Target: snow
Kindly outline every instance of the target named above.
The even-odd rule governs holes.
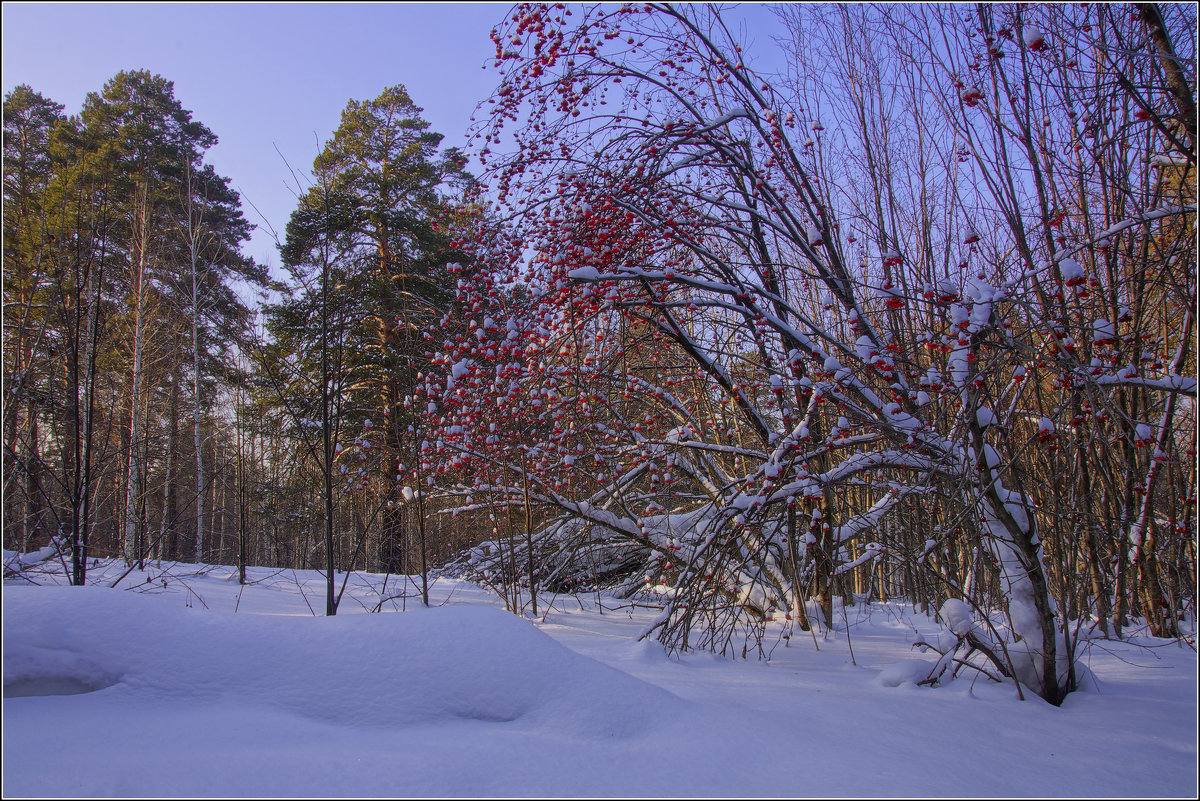
[[[571,270],[567,276],[573,280],[582,281],[597,281],[600,277],[600,273],[594,266],[584,266]]]
[[[1150,156],[1149,163],[1155,166],[1166,167],[1185,167],[1190,163],[1187,155],[1175,153],[1177,154],[1154,154]]]
[[[1064,281],[1070,283],[1082,280],[1086,275],[1084,269],[1077,261],[1069,257],[1060,260],[1059,267]]]
[[[687,442],[695,437],[690,426],[681,426],[670,430],[666,436],[667,441],[674,444],[682,442]]]
[[[901,602],[835,608],[836,630],[784,634],[785,622],[770,622],[764,644],[770,660],[731,661],[702,653],[668,657],[656,643],[635,641],[659,612],[603,596],[540,596],[546,617],[533,622],[504,612],[495,596],[465,582],[439,578],[431,586],[433,609],[395,597],[407,586],[403,578],[353,574],[337,618],[317,617],[324,586],[317,573],[251,567],[245,588],[232,568],[167,564],[128,576],[119,586],[63,587],[59,574],[37,573],[38,587],[7,579],[4,594],[4,796],[557,797],[959,796],[965,787],[982,796],[1193,796],[1196,788],[1196,653],[1189,647],[1136,635],[1128,642],[1104,641],[1083,657],[1100,684],[1097,691],[1072,693],[1061,708],[1017,699],[1013,688],[963,674],[936,688],[916,686],[934,666],[909,647],[917,639],[935,642],[938,625]],[[121,575],[118,566],[103,562],[89,574],[105,586]]]
[[[956,345],[951,352],[947,360],[947,371],[953,384],[958,387],[963,387],[969,372],[969,347],[962,345]]]
[[[960,599],[950,598],[945,601],[940,610],[940,615],[943,621],[952,633],[959,637],[966,637],[971,631],[974,625],[970,609],[966,603]]]
[[[1115,333],[1112,324],[1107,320],[1103,318],[1097,318],[1093,323],[1093,338],[1098,344],[1104,342],[1111,342],[1115,337]]]
[[[1190,212],[1194,213],[1197,209],[1196,204],[1189,204],[1181,207],[1167,206],[1153,210],[1139,217],[1121,221],[1111,226],[1100,233],[1099,238],[1103,239],[1111,237],[1139,224],[1167,217]],[[1151,163],[1160,166],[1167,166],[1165,162],[1152,157]]]
[[[933,661],[915,658],[910,658],[896,662],[886,668],[877,676],[876,681],[882,687],[896,687],[906,684],[917,684],[927,678],[936,665]]]
[[[1177,375],[1169,375],[1156,379],[1138,377],[1136,368],[1128,366],[1120,371],[1114,376],[1100,376],[1095,379],[1096,384],[1101,385],[1126,384],[1156,389],[1181,392],[1190,395],[1195,395],[1197,386],[1196,379],[1190,377]]]
[[[455,379],[461,378],[469,374],[470,370],[474,364],[472,360],[468,359],[464,359],[455,363],[451,369],[451,377]]]
[[[971,314],[968,329],[973,333],[983,329],[989,325],[992,313],[992,302],[985,301],[976,303],[971,308]]]
[[[707,122],[703,126],[697,133],[702,133],[709,130],[727,125],[730,122],[740,117],[749,117],[753,116],[750,111],[743,107],[736,107],[720,117]]]

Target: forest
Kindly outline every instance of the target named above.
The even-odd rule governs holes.
[[[282,269],[274,273],[241,253],[253,225],[230,181],[204,159],[219,135],[194,118],[168,78],[136,69],[115,75],[75,113],[24,84],[4,97],[4,550],[40,556],[82,586],[95,559],[121,559],[132,573],[162,562],[271,567],[322,570],[326,615],[335,615],[351,571],[413,576],[412,595],[428,604],[432,576],[454,575],[493,590],[511,612],[537,617],[548,595],[604,593],[656,607],[647,636],[669,649],[754,657],[772,625],[794,635],[835,626],[834,609],[901,598],[951,630],[924,682],[936,684],[964,666],[1058,706],[1076,688],[1080,644],[1143,625],[1157,638],[1193,638],[1196,607],[1196,8],[1190,4],[780,5],[776,46],[751,53],[715,6],[519,4],[492,33],[497,90],[480,104],[468,149],[445,148],[401,84],[350,102],[311,167],[278,243]]]

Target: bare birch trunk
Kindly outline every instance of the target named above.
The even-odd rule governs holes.
[[[140,496],[141,467],[140,446],[142,436],[141,385],[143,376],[144,305],[145,293],[144,288],[149,242],[149,214],[148,187],[143,185],[135,224],[139,228],[136,242],[137,252],[133,278],[133,288],[135,311],[133,353],[134,357],[131,381],[130,408],[130,432],[127,482],[124,519],[123,554],[126,563],[130,564],[138,558],[140,546],[138,539],[138,508]]]
[[[194,445],[196,461],[196,496],[195,563],[202,563],[204,556],[204,493],[205,481],[200,411],[201,399],[199,339],[199,297],[198,246],[199,228],[194,219],[192,197],[192,173],[190,162],[187,166],[186,186],[188,221],[188,238],[191,286],[191,326],[193,369],[193,411]]]
[[[161,561],[166,553],[167,558],[173,558],[173,549],[170,545],[174,538],[175,516],[175,470],[174,453],[176,449],[178,432],[176,416],[179,392],[178,385],[179,374],[172,376],[168,414],[169,424],[163,490],[163,506],[160,527],[153,551],[155,559]]]

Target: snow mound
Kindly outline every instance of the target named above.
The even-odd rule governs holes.
[[[971,610],[961,599],[951,598],[945,601],[941,607],[940,615],[943,621],[953,634],[959,637],[966,637],[971,631],[973,627],[973,620]]]
[[[876,679],[877,684],[886,687],[895,687],[905,684],[917,684],[927,678],[935,667],[935,663],[928,660],[916,658],[910,658],[893,663],[880,672]]]
[[[340,725],[398,727],[448,722],[522,723],[565,733],[624,737],[651,726],[661,715],[679,711],[684,702],[670,693],[569,650],[526,621],[497,609],[475,606],[450,606],[399,613],[328,618],[236,615],[168,606],[157,598],[101,588],[14,588],[4,589],[4,682],[6,695],[42,695],[96,691],[125,693],[152,702],[194,702],[257,706]]]

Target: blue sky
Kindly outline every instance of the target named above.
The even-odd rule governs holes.
[[[246,218],[260,227],[246,251],[257,260],[276,266],[280,263],[271,236],[250,203],[257,207],[281,235],[295,200],[287,168],[276,147],[297,170],[306,170],[336,126],[347,100],[375,98],[386,86],[403,83],[433,129],[445,135],[444,145],[461,145],[475,105],[489,96],[499,73],[481,68],[494,50],[487,33],[506,15],[508,4],[53,4],[3,3],[3,85],[5,94],[23,82],[77,114],[88,92],[100,91],[106,81],[123,69],[148,69],[174,81],[176,99],[221,138],[206,158],[241,191]]]
[[[282,235],[295,201],[295,183],[284,160],[298,171],[305,171],[337,125],[348,99],[373,99],[387,86],[403,83],[433,129],[445,135],[444,146],[465,144],[465,133],[477,105],[489,97],[499,76],[489,65],[495,50],[487,34],[507,15],[509,3],[311,3],[3,3],[3,92],[23,83],[65,106],[68,114],[78,114],[87,93],[100,90],[120,70],[148,69],[174,82],[176,98],[221,139],[205,158],[241,192],[245,216],[258,227],[245,252],[260,262],[278,267],[278,254],[267,223]],[[770,12],[760,6],[744,6],[727,18],[732,21],[751,20],[759,30],[772,31]],[[768,37],[759,34],[753,51],[760,52]]]

